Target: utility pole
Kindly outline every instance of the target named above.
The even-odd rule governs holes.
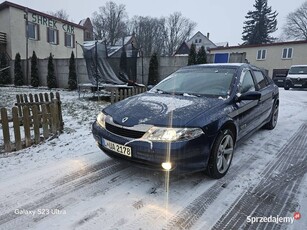
[[[28,7],[27,9],[26,7],[25,12],[24,18],[26,22],[26,60],[25,58],[26,62],[26,80],[29,85],[30,80],[29,82],[29,70],[28,55],[28,44],[29,36],[28,21]]]

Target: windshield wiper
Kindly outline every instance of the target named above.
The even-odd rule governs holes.
[[[172,93],[159,89],[155,89],[155,92],[161,94],[170,94]]]
[[[191,93],[182,93],[181,95],[188,97],[199,97],[202,95]]]

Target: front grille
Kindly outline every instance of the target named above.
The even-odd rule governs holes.
[[[301,79],[299,80],[295,78],[291,78],[292,83],[295,84],[303,84],[307,83],[307,80],[305,79]]]
[[[113,124],[106,123],[106,129],[110,132],[117,135],[130,138],[141,138],[145,133],[146,132],[137,131],[123,128],[112,125]]]

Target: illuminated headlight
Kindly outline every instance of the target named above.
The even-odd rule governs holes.
[[[104,113],[100,112],[97,117],[97,122],[99,125],[100,126],[103,128],[105,128],[105,123],[106,115]]]
[[[168,142],[181,141],[193,139],[198,137],[204,133],[201,129],[197,128],[170,128],[156,127],[152,127],[144,134],[143,139],[146,139],[150,141],[161,142]]]
[[[161,165],[164,170],[168,171],[172,169],[172,164],[169,162],[163,162]]]

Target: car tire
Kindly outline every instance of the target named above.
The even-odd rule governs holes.
[[[222,130],[218,136],[217,137],[212,148],[206,172],[207,175],[212,178],[217,179],[221,178],[226,175],[231,163],[233,155],[235,143],[235,140],[234,135],[231,130],[225,129],[227,130]]]
[[[289,90],[289,87],[284,87],[285,90]]]
[[[266,124],[265,124],[264,128],[268,129],[269,130],[273,130],[276,126],[278,118],[279,109],[279,105],[277,101],[275,101],[275,102],[272,109],[271,113],[271,117],[269,122]]]

